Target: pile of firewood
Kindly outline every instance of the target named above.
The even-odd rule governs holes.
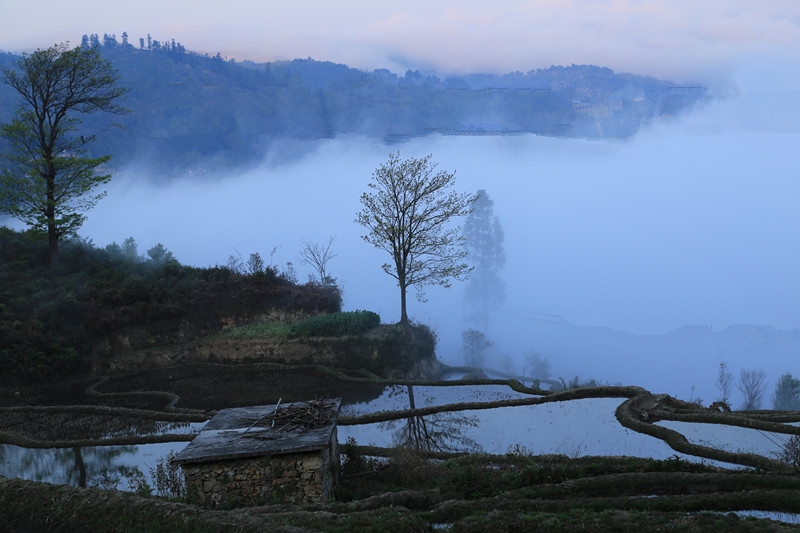
[[[287,406],[279,407],[269,414],[263,417],[256,425],[263,427],[272,427],[280,431],[289,431],[300,428],[307,429],[312,429],[324,426],[333,421],[335,416],[335,401],[330,399],[316,399],[304,402],[298,402]]]

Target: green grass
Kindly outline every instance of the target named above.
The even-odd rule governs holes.
[[[260,338],[274,338],[283,339],[288,338],[292,325],[278,322],[271,322],[269,323],[256,323],[239,326],[230,329],[223,334],[225,337],[237,339]]]

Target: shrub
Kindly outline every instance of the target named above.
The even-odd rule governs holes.
[[[170,498],[183,498],[186,493],[185,479],[179,465],[174,461],[177,452],[171,451],[167,456],[158,460],[155,468],[150,469],[151,476],[153,477],[156,487],[156,491],[160,496]]]
[[[380,316],[372,311],[354,311],[352,312],[340,312],[309,318],[293,326],[289,332],[289,338],[354,335],[360,335],[380,325]]]
[[[429,326],[424,324],[414,324],[413,329],[415,338],[416,354],[416,359],[419,360],[434,357],[435,347],[437,343],[438,339],[436,332]]]

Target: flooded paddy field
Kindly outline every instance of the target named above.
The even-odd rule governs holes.
[[[795,521],[797,483],[793,467],[780,458],[798,425],[786,412],[770,420],[770,414],[718,413],[634,387],[601,387],[555,391],[528,389],[513,381],[387,382],[318,367],[288,368],[275,365],[243,365],[236,368],[199,364],[191,367],[147,372],[90,383],[63,384],[52,391],[28,389],[0,392],[0,477],[141,493],[142,487],[156,487],[155,470],[166,465],[170,454],[182,450],[218,408],[336,397],[343,398],[337,431],[344,464],[338,500],[369,498],[399,482],[409,490],[435,490],[439,498],[479,498],[479,502],[458,511],[466,516],[483,506],[498,506],[496,498],[511,498],[522,512],[549,493],[582,494],[582,504],[606,509],[653,508],[688,509],[684,496],[692,495],[693,508],[746,514],[788,522]],[[424,463],[399,449],[437,458],[438,463]],[[357,457],[364,470],[353,475]],[[449,522],[427,517],[429,524]],[[552,503],[553,513],[565,507]],[[470,494],[457,492],[472,486]]]

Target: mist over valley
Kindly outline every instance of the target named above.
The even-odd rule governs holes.
[[[344,308],[376,310],[385,322],[399,319],[398,288],[379,268],[386,258],[359,238],[364,231],[353,220],[372,171],[393,151],[407,157],[431,153],[442,169],[455,170],[459,191],[487,190],[505,233],[506,264],[500,273],[508,296],[492,318],[487,336],[494,344],[486,366],[502,370],[501,355],[509,352],[519,373],[525,354],[535,352],[551,359],[553,377],[590,377],[613,383],[635,384],[683,397],[714,397],[714,373],[722,360],[732,368],[764,368],[772,383],[789,368],[799,342],[794,304],[800,291],[797,275],[800,259],[788,236],[800,221],[795,202],[799,186],[793,174],[798,133],[796,124],[787,130],[782,114],[753,116],[752,112],[770,105],[769,95],[745,89],[742,97],[719,101],[671,122],[649,128],[626,140],[592,140],[531,136],[509,137],[460,137],[433,135],[390,146],[375,137],[353,136],[307,142],[286,141],[287,150],[305,153],[302,158],[282,162],[280,142],[258,169],[159,185],[143,170],[124,172],[111,183],[108,197],[91,214],[81,233],[101,246],[133,235],[142,250],[161,241],[183,262],[199,266],[224,264],[230,255],[258,253],[283,270],[291,261],[301,282],[311,273],[297,262],[300,239],[323,241],[334,235],[337,255],[330,270],[344,288]],[[432,325],[441,337],[437,354],[446,363],[461,364],[460,332],[466,328],[462,283],[450,289],[430,289],[424,305],[410,299],[411,319]],[[798,106],[797,93],[783,92],[782,105]]]
[[[682,397],[714,395],[713,376],[721,360],[735,368],[764,367],[773,383],[796,351],[799,257],[786,236],[800,222],[795,203],[799,186],[792,173],[800,124],[798,86],[785,59],[747,60],[731,72],[727,86],[713,94],[700,85],[680,85],[591,66],[556,67],[506,75],[479,74],[443,77],[411,71],[402,76],[380,69],[368,72],[311,59],[269,64],[237,63],[186,52],[179,43],[155,52],[106,43],[102,48],[132,88],[123,130],[103,128],[93,149],[114,153],[108,196],[90,214],[80,233],[100,247],[134,237],[141,253],[161,242],[183,263],[202,267],[226,264],[231,255],[243,259],[256,252],[280,270],[294,272],[301,283],[311,274],[298,260],[301,241],[323,242],[335,237],[331,272],[344,290],[344,309],[371,309],[387,323],[399,319],[398,288],[380,269],[386,258],[362,240],[363,229],[353,222],[371,173],[392,153],[416,158],[430,153],[441,169],[455,172],[458,191],[487,190],[505,234],[506,262],[500,273],[507,296],[484,332],[493,344],[486,366],[515,373],[523,370],[524,356],[536,353],[551,360],[553,376],[594,378],[603,382],[636,384]],[[460,333],[468,327],[462,282],[449,289],[427,289],[428,303],[409,302],[411,319],[433,326],[439,336],[438,356],[448,364],[462,363]],[[89,130],[113,119],[93,116],[83,124]],[[540,111],[526,117],[523,102]],[[8,103],[8,87],[0,95]]]

